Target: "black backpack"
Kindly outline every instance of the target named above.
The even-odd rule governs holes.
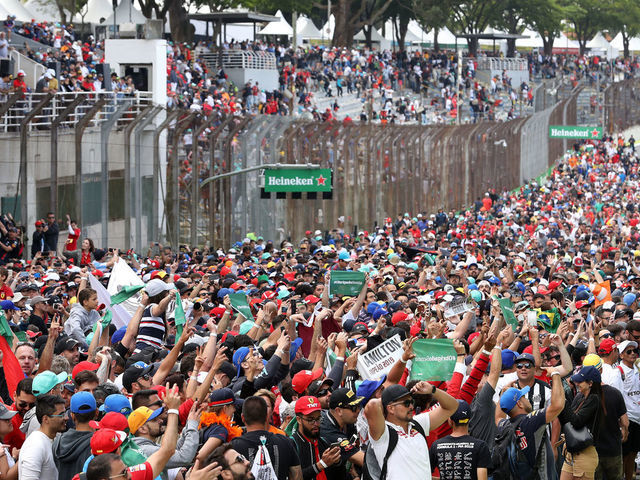
[[[370,444],[365,453],[365,458],[363,463],[362,480],[386,480],[388,460],[396,447],[398,442],[398,434],[395,428],[386,425],[389,436],[389,440],[387,450],[385,454],[379,476],[377,472],[371,472],[367,465],[372,462],[377,465],[378,463]],[[411,420],[408,424],[412,427],[421,435],[426,439],[426,433],[420,424],[416,420]]]
[[[491,457],[493,469],[492,475],[494,480],[527,480],[531,478],[535,472],[535,465],[530,465],[527,459],[517,445],[516,430],[524,416],[511,423],[509,418],[502,420],[499,424],[496,432],[495,441]],[[544,446],[544,441],[542,441],[540,446]]]

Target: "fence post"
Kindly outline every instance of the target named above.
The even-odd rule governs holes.
[[[175,249],[180,243],[180,228],[179,205],[179,184],[178,151],[180,139],[183,133],[192,123],[197,115],[193,112],[188,112],[186,116],[179,121],[174,130],[171,157],[172,161],[171,165],[172,169],[172,182],[167,182],[167,196],[165,208],[169,220],[169,212],[171,212],[171,221],[167,222],[167,225],[172,225],[169,231],[170,242]],[[169,187],[171,187],[171,195],[169,195]]]
[[[216,230],[216,219],[217,205],[215,199],[215,192],[213,183],[207,186],[209,189],[209,235],[211,247],[215,247],[218,240]],[[209,160],[210,164],[210,175],[215,175],[215,151],[219,137],[232,120],[233,116],[228,116],[222,121],[218,127],[211,132],[209,136],[210,152],[210,156]],[[221,206],[222,204],[222,194],[219,195]]]
[[[193,246],[198,245],[197,238],[197,231],[198,211],[200,195],[199,176],[199,156],[198,139],[202,132],[212,124],[217,119],[211,114],[199,127],[193,130],[192,149],[192,162],[191,207],[190,243]]]

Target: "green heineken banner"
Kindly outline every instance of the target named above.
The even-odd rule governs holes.
[[[570,139],[597,139],[602,138],[603,132],[601,127],[575,126],[558,126],[551,125],[549,128],[549,138]]]
[[[518,326],[518,321],[513,311],[513,304],[511,300],[507,298],[495,298],[498,302],[504,318],[507,324],[511,326],[513,331],[517,331],[516,330]]]
[[[329,295],[350,296],[358,296],[360,293],[365,282],[365,276],[364,272],[356,271],[332,271],[330,279],[329,290]]]
[[[228,295],[233,309],[245,317],[246,320],[255,320],[251,312],[251,309],[248,303],[246,295],[242,293],[235,293]]]
[[[266,169],[264,177],[265,182],[264,187],[265,192],[332,192],[331,173],[331,169]]]
[[[410,380],[416,379],[422,381],[447,381],[451,379],[455,367],[457,356],[452,340],[448,339],[419,339],[413,343],[413,351],[416,355],[412,362],[410,374]]]

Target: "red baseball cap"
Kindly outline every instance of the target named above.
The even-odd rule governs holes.
[[[294,375],[292,382],[292,387],[296,392],[300,394],[304,392],[309,386],[312,382],[322,376],[323,372],[323,368],[319,368],[313,371],[309,370],[303,370]]]
[[[112,453],[123,443],[127,436],[126,432],[109,429],[100,429],[93,434],[90,441],[91,451],[93,455],[98,455],[108,453]]]
[[[296,401],[295,406],[295,414],[301,414],[306,415],[321,410],[321,407],[319,401],[316,397],[310,396],[303,396]]]
[[[119,412],[109,412],[98,422],[94,420],[89,422],[90,427],[97,430],[102,429],[110,429],[118,431],[123,431],[129,428],[128,423],[126,416]]]
[[[408,316],[408,314],[403,311],[398,311],[393,314],[393,315],[391,320],[393,325],[395,325],[400,322],[406,320]]]
[[[313,295],[308,295],[304,298],[304,302],[308,304],[316,304],[321,299]]]
[[[86,370],[93,371],[97,371],[100,365],[97,363],[95,363],[87,361],[81,361],[73,368],[72,373],[72,378],[75,379],[76,375],[82,371]]]
[[[616,348],[617,344],[613,339],[609,338],[604,338],[600,343],[598,347],[598,352],[601,353],[608,355],[609,354]]]

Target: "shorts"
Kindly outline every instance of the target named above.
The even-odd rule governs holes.
[[[586,479],[594,479],[594,474],[599,462],[597,452],[594,446],[591,446],[578,453],[572,454],[565,450],[564,455],[565,460],[562,467],[562,471],[570,473],[576,477],[583,477]]]
[[[630,453],[637,453],[640,449],[640,424],[630,421],[629,424],[629,430],[628,437],[626,442],[622,443],[622,451],[623,457]]]
[[[618,480],[623,478],[623,465],[622,454],[617,456],[600,456],[598,466],[595,472],[595,480]]]

